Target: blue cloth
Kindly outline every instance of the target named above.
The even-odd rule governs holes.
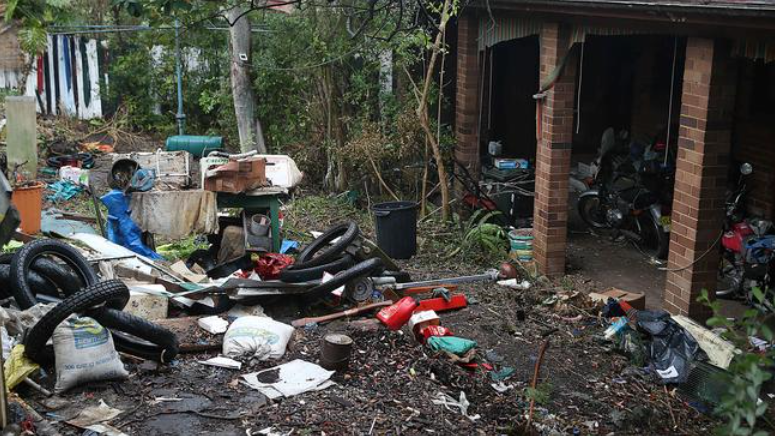
[[[63,53],[65,72],[64,70],[65,75],[65,79],[67,86],[67,90],[71,90],[71,67],[70,46],[68,37],[63,37],[63,47],[64,55]]]
[[[47,185],[47,190],[53,192],[46,197],[53,202],[70,200],[84,190],[84,188],[68,180],[60,180],[60,181]]]
[[[102,197],[101,200],[108,209],[108,225],[106,230],[108,239],[113,242],[123,246],[134,252],[154,260],[163,260],[162,256],[152,250],[143,243],[141,238],[142,234],[141,230],[132,220],[130,216],[129,203],[129,197],[120,190],[114,189]]]

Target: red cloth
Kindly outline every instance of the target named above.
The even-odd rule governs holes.
[[[278,278],[281,271],[294,263],[294,258],[290,256],[276,253],[262,254],[257,263],[255,270],[263,280],[272,280]]]
[[[44,86],[44,69],[43,54],[37,56],[37,92],[42,93],[45,91]]]

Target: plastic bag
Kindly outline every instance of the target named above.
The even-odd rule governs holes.
[[[283,356],[294,330],[292,326],[275,321],[268,317],[246,316],[234,321],[225,334],[223,344],[223,355],[234,359],[242,357],[255,357],[261,360],[276,359]]]
[[[281,271],[294,263],[294,258],[290,256],[276,253],[268,253],[266,254],[262,254],[257,262],[256,271],[263,280],[273,280],[278,278]]]
[[[637,313],[637,327],[651,336],[651,342],[648,349],[650,362],[663,383],[681,383],[686,382],[694,360],[705,360],[707,357],[691,334],[671,318],[667,312],[642,310]]]
[[[128,373],[124,367],[115,348],[110,332],[91,318],[71,316],[56,328],[52,336],[56,365],[56,379],[55,392],[60,393],[85,382],[127,378]]]
[[[427,339],[427,344],[434,352],[443,351],[460,356],[464,355],[477,346],[476,342],[468,339],[451,336],[432,336]]]
[[[134,221],[130,218],[129,201],[129,197],[120,190],[114,189],[100,198],[108,209],[108,217],[107,236],[110,241],[121,245],[128,248],[134,252],[154,260],[162,260],[161,256],[152,250],[143,243],[141,230]]]
[[[20,383],[31,374],[40,368],[39,366],[24,355],[25,346],[21,344],[17,344],[11,351],[10,357],[5,361],[3,366],[5,383],[6,390],[9,391]]]

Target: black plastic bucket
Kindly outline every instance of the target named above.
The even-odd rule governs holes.
[[[377,244],[389,257],[396,259],[409,259],[416,253],[417,219],[418,204],[414,202],[387,202],[376,204],[371,207],[375,217]]]

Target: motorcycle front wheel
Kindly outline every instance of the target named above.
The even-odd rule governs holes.
[[[590,228],[601,229],[609,227],[606,218],[607,209],[603,204],[599,195],[587,195],[579,198],[578,203],[578,210],[579,214],[583,220]]]
[[[666,259],[668,254],[669,246],[669,233],[664,231],[663,227],[654,218],[647,210],[637,217],[638,234],[640,237],[639,247],[648,256],[660,259]]]
[[[722,298],[729,298],[735,294],[740,289],[742,281],[742,272],[728,259],[722,256],[719,267],[716,290],[716,296]]]

